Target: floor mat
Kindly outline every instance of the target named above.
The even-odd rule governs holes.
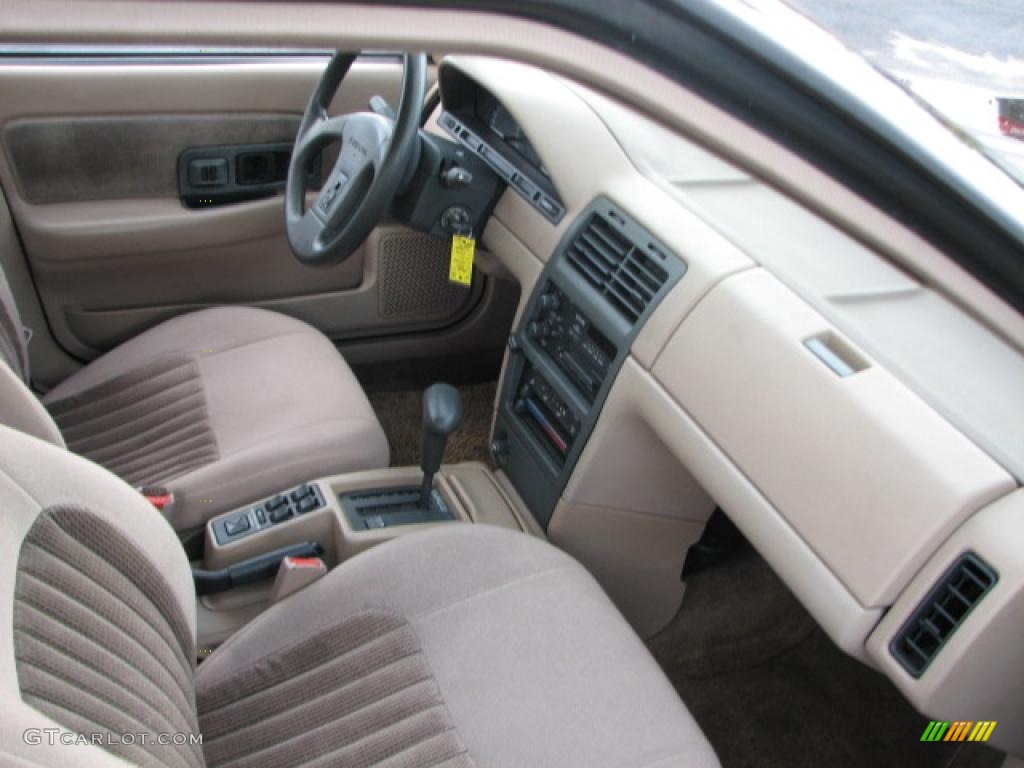
[[[421,460],[422,442],[422,390],[415,391],[369,392],[368,396],[390,444],[392,466],[418,466]],[[458,430],[449,438],[444,457],[444,463],[475,461],[489,462],[489,434],[497,382],[459,387],[463,406],[463,421]]]
[[[839,651],[755,551],[746,544],[727,561],[690,577],[683,607],[671,625],[648,644],[719,755],[724,768],[864,767],[995,768],[1001,764],[1001,755],[985,745],[919,742],[928,720],[916,712],[886,678]]]

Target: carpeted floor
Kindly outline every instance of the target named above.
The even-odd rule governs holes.
[[[391,445],[391,466],[418,466],[421,460],[422,440],[422,390],[369,392],[368,396]],[[462,398],[464,416],[461,426],[449,439],[444,458],[444,463],[456,463],[466,461],[490,461],[488,450],[493,405],[496,391],[496,382],[459,387]]]
[[[839,651],[754,550],[746,543],[727,560],[689,578],[684,606],[672,624],[648,644],[716,750],[724,768],[825,768],[908,768],[997,768],[1002,756],[986,745],[919,742],[929,719],[918,714],[886,678]]]

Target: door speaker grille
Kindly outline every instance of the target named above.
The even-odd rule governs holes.
[[[379,313],[383,319],[435,319],[456,315],[470,299],[471,289],[448,281],[450,241],[418,233],[385,234],[381,239],[379,249],[379,282],[378,293]]]

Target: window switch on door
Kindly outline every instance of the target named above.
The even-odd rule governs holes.
[[[194,187],[212,187],[226,185],[228,178],[228,166],[226,158],[197,158],[190,161],[188,167],[188,175],[189,183]]]

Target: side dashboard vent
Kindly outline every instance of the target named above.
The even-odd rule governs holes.
[[[612,223],[599,214],[594,213],[568,246],[567,255],[569,264],[581,275],[631,324],[636,323],[669,278],[669,273],[662,264],[666,259],[666,254],[649,242],[644,248],[631,240]]]
[[[890,652],[912,677],[919,678],[972,610],[997,582],[997,573],[973,553],[964,555],[953,565],[901,629],[890,645]]]

